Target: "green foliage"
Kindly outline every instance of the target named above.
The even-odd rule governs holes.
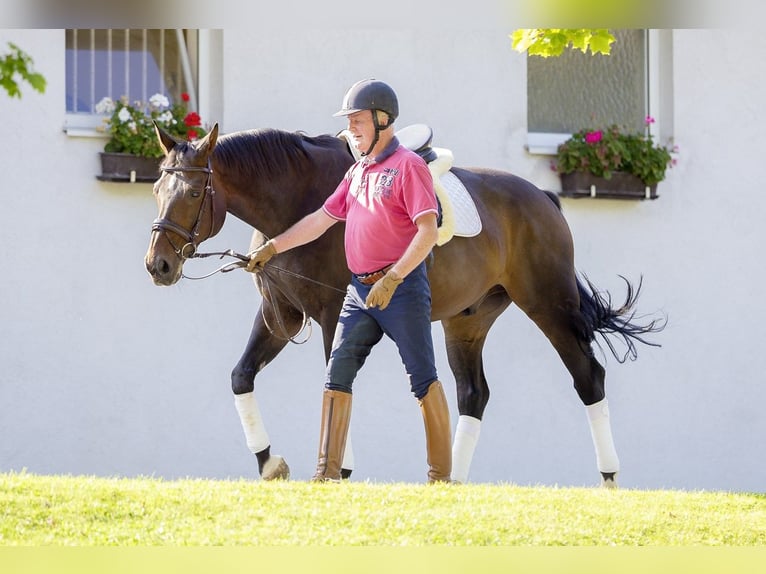
[[[664,179],[667,168],[672,166],[675,162],[668,147],[655,144],[651,135],[648,131],[648,125],[655,121],[650,117],[646,118],[647,129],[645,133],[624,133],[616,124],[604,129],[585,128],[575,133],[557,148],[556,170],[563,174],[578,171],[588,172],[596,176],[610,179],[613,172],[625,172],[635,175],[647,185],[652,185]]]
[[[591,54],[600,54],[609,55],[611,50],[611,44],[615,41],[615,37],[606,29],[517,29],[511,35],[513,49],[522,53],[527,51],[529,55],[534,55],[543,57],[560,56],[566,48],[578,49],[585,53],[590,49]]]
[[[202,127],[201,117],[195,112],[188,112],[186,105],[189,99],[188,94],[182,94],[182,101],[171,104],[167,97],[159,93],[153,95],[148,102],[135,101],[131,103],[125,96],[116,101],[108,97],[103,98],[96,106],[96,113],[109,115],[104,121],[103,131],[109,133],[110,137],[104,148],[105,152],[127,153],[147,157],[163,157],[163,152],[159,145],[153,124],[154,121],[167,132],[178,139],[193,140],[205,136],[206,130]]]
[[[46,80],[42,75],[34,71],[32,58],[25,53],[14,43],[8,42],[10,53],[0,57],[0,87],[4,88],[7,93],[10,97],[14,97],[21,98],[21,91],[19,86],[18,77],[22,80],[30,84],[32,88],[41,93],[44,93],[46,86]]]
[[[339,484],[286,482],[187,480],[167,481],[151,478],[130,479],[0,474],[0,546],[390,546],[675,546],[763,546],[766,542],[766,497],[762,494],[711,492],[611,490],[596,488],[525,487],[503,484],[425,484],[346,482]]]

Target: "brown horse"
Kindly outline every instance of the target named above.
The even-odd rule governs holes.
[[[489,391],[481,355],[487,335],[496,318],[513,302],[544,332],[573,378],[575,390],[586,408],[603,486],[614,486],[619,463],[613,443],[605,393],[605,370],[594,356],[592,345],[600,334],[618,360],[636,356],[635,342],[650,344],[643,335],[661,330],[665,323],[659,318],[642,325],[635,323],[634,305],[639,292],[627,281],[627,298],[619,309],[612,308],[609,294],[599,292],[586,278],[580,280],[574,267],[573,240],[556,196],[511,173],[479,168],[450,170],[469,191],[482,221],[482,231],[474,237],[456,237],[433,250],[428,269],[432,292],[432,320],[443,323],[449,365],[455,377],[459,415],[453,446],[453,480],[466,481]],[[154,191],[159,209],[144,264],[157,285],[172,285],[181,278],[185,260],[195,255],[198,245],[221,230],[227,211],[255,228],[253,246],[264,242],[322,205],[354,160],[344,140],[327,134],[316,137],[270,129],[236,132],[219,137],[216,124],[205,138],[195,143],[180,142],[158,129],[158,137],[166,153]],[[249,449],[256,455],[263,479],[289,476],[283,458],[270,454],[270,444],[254,396],[254,377],[281,352],[291,335],[299,331],[308,316],[321,326],[326,360],[350,273],[346,266],[343,245],[343,225],[336,225],[314,242],[276,256],[255,279],[264,298],[243,355],[232,373],[232,389]],[[608,336],[617,336],[628,348],[620,358]],[[351,464],[344,461],[344,477],[349,475]]]

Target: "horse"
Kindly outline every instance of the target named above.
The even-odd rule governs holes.
[[[432,291],[432,321],[442,321],[448,364],[455,378],[459,416],[453,439],[453,481],[466,482],[490,392],[481,355],[492,324],[513,303],[531,319],[552,344],[572,378],[575,391],[587,411],[601,487],[616,487],[619,462],[613,440],[605,389],[605,370],[593,354],[598,334],[620,362],[637,356],[636,343],[659,346],[645,337],[665,327],[662,318],[650,318],[639,324],[635,307],[641,288],[620,275],[628,287],[624,304],[613,308],[609,292],[599,290],[586,276],[575,269],[573,239],[557,196],[520,177],[497,169],[452,167],[451,171],[468,190],[482,222],[481,232],[472,237],[455,237],[433,249],[428,259],[428,274]],[[181,280],[185,261],[198,255],[198,245],[220,232],[228,212],[253,227],[252,249],[321,206],[355,160],[348,143],[336,135],[315,135],[264,128],[220,134],[216,123],[202,139],[192,142],[177,140],[155,125],[157,137],[165,154],[153,191],[160,211],[153,224],[144,266],[157,286],[170,286]],[[256,375],[274,359],[310,317],[321,327],[326,362],[329,358],[334,331],[350,275],[344,257],[343,224],[337,224],[314,242],[277,255],[253,278],[263,297],[245,349],[231,374],[231,386],[248,447],[256,458],[261,479],[289,478],[289,468],[282,457],[273,453],[254,393]],[[350,441],[341,476],[348,478],[353,468]],[[622,341],[628,349],[620,358],[610,338]]]

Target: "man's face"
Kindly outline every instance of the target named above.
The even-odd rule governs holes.
[[[374,139],[375,129],[372,117],[372,111],[368,110],[363,110],[349,115],[348,117],[348,129],[354,137],[354,143],[357,149],[361,152],[366,152]]]

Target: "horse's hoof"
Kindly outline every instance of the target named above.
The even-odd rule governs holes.
[[[288,480],[290,476],[290,471],[288,466],[283,457],[278,455],[271,455],[263,466],[262,479],[268,481],[281,479]]]
[[[601,487],[603,488],[614,489],[618,488],[618,486],[616,478],[617,474],[616,472],[612,473],[606,473],[602,472]]]

